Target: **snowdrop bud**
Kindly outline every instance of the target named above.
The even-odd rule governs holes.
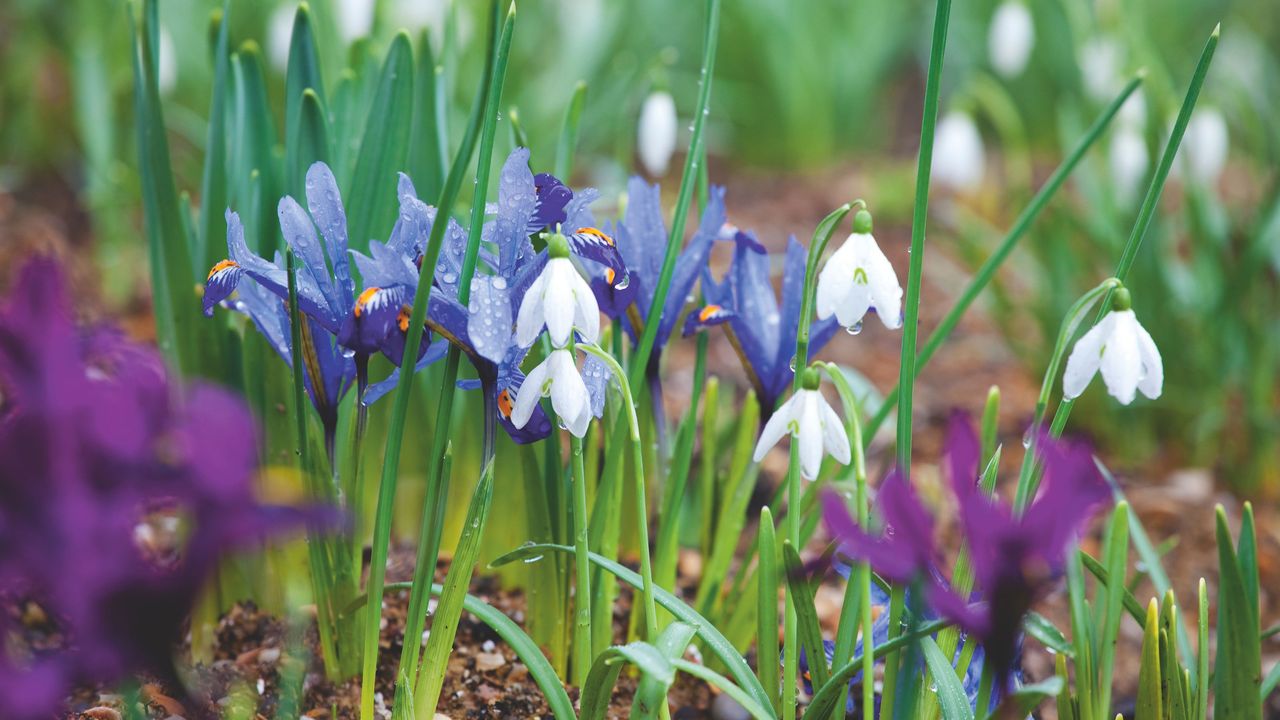
[[[173,38],[167,28],[162,25],[159,30],[157,79],[159,91],[163,94],[168,94],[176,87],[178,76],[178,63]]]
[[[1007,78],[1012,78],[1021,74],[1026,66],[1034,45],[1035,35],[1033,19],[1030,11],[1021,0],[1006,0],[997,9],[992,19],[988,39],[988,49],[991,64],[998,73]]]
[[[287,69],[296,9],[291,5],[284,5],[277,8],[271,15],[268,22],[267,50],[270,64],[273,68],[282,75]]]
[[[1227,160],[1229,145],[1229,136],[1226,122],[1221,112],[1214,108],[1208,107],[1194,111],[1188,123],[1185,135],[1178,153],[1178,161],[1174,167],[1180,174],[1185,171],[1193,181],[1207,188],[1215,187]]]
[[[673,97],[666,90],[656,90],[647,97],[642,107],[638,132],[638,151],[644,168],[651,176],[658,177],[665,175],[676,146],[678,121]]]
[[[1124,206],[1130,206],[1137,198],[1148,169],[1149,161],[1148,149],[1142,133],[1131,125],[1121,124],[1116,130],[1111,139],[1109,150],[1109,169],[1114,190],[1119,203]]]
[[[965,112],[951,111],[939,122],[936,131],[934,152],[932,162],[932,178],[939,185],[957,190],[970,191],[980,186],[984,173],[985,151],[981,136],[972,118]]]
[[[349,43],[366,36],[371,32],[374,16],[375,0],[337,0],[336,5],[338,24],[338,32],[345,43]]]

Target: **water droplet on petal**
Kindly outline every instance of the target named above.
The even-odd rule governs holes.
[[[492,279],[491,283],[493,289],[498,290],[503,290],[507,288],[507,282],[505,278],[497,276]]]
[[[849,335],[854,336],[858,335],[862,332],[863,326],[863,322],[859,320],[852,325],[847,327],[846,331]]]
[[[789,368],[793,374],[796,370],[796,356],[792,355],[789,361]]]
[[[1022,437],[1022,443],[1023,447],[1029,449],[1031,446],[1034,438],[1035,430],[1035,426],[1033,425],[1027,428]]]
[[[629,287],[631,281],[629,273],[625,273],[618,281],[614,286],[615,289],[620,291],[625,290]]]

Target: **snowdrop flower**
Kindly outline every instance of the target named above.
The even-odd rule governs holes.
[[[337,0],[336,5],[339,33],[344,42],[348,44],[367,35],[371,32],[374,18],[375,0]]]
[[[936,131],[934,153],[932,160],[932,179],[941,186],[964,191],[976,189],[981,183],[984,175],[985,149],[981,136],[973,120],[966,112],[950,111],[938,124]]]
[[[1064,395],[1068,400],[1080,396],[1095,374],[1100,370],[1109,393],[1126,406],[1134,400],[1137,389],[1153,400],[1161,395],[1163,380],[1162,358],[1151,337],[1138,321],[1131,307],[1131,298],[1127,289],[1121,288],[1113,293],[1112,310],[1077,342],[1068,359],[1063,382]]]
[[[1122,47],[1111,37],[1100,36],[1088,40],[1079,50],[1078,63],[1086,93],[1095,100],[1102,102],[1107,101],[1120,87],[1119,71],[1122,57]]]
[[[586,341],[595,343],[599,336],[599,311],[597,302],[586,280],[581,277],[569,257],[570,252],[567,240],[560,233],[553,233],[548,240],[549,258],[541,272],[529,287],[519,307],[516,324],[517,345],[525,346],[531,345],[545,325],[554,348],[562,348],[568,343],[572,329],[576,327]]]
[[[639,123],[638,136],[638,150],[642,164],[651,176],[660,177],[666,174],[671,158],[676,146],[678,122],[674,100],[670,93],[664,90],[654,90],[646,99],[642,107]]]
[[[988,37],[988,49],[991,64],[998,73],[1007,78],[1012,78],[1021,74],[1027,65],[1035,40],[1035,32],[1033,20],[1030,10],[1021,0],[1006,0],[997,9],[992,19]]]
[[[842,326],[858,330],[868,309],[873,308],[886,328],[895,329],[901,325],[901,300],[903,292],[893,268],[871,235],[872,219],[869,211],[861,210],[855,216],[853,230],[844,243],[829,259],[819,275],[816,293],[816,309],[819,320],[835,315]]]
[[[1149,156],[1146,142],[1140,129],[1131,123],[1122,123],[1117,128],[1111,139],[1109,150],[1109,170],[1117,198],[1122,205],[1129,206],[1136,200],[1142,183],[1146,176],[1149,164]]]
[[[565,347],[551,352],[540,364],[530,371],[518,391],[509,417],[515,428],[523,428],[532,415],[542,397],[551,397],[553,407],[564,427],[577,437],[583,437],[592,416],[590,397],[585,383],[579,371],[573,352]]]
[[[763,430],[754,452],[754,462],[760,462],[770,449],[787,433],[798,441],[802,477],[812,480],[818,476],[824,452],[843,464],[849,464],[851,456],[848,436],[839,417],[820,393],[820,375],[815,369],[807,368],[802,377],[802,388],[796,392],[770,417]]]
[[[1226,121],[1221,112],[1214,108],[1209,107],[1195,110],[1190,118],[1174,169],[1181,174],[1185,172],[1191,180],[1208,189],[1215,186],[1226,162],[1229,146],[1229,136]]]
[[[163,94],[168,94],[176,87],[178,76],[178,62],[173,37],[167,28],[162,25],[159,30],[158,37],[158,58],[157,77],[158,89]]]

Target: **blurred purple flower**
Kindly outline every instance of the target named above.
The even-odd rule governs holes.
[[[19,720],[49,717],[75,685],[114,682],[140,672],[151,673],[180,691],[172,655],[199,589],[221,556],[321,515],[294,509],[259,506],[253,498],[252,479],[257,459],[252,418],[242,402],[222,390],[200,386],[184,391],[169,382],[159,355],[105,328],[77,328],[59,269],[47,260],[30,261],[0,313],[0,592],[34,599],[57,621],[70,641],[57,651],[16,658],[0,651],[0,696],[6,698],[5,716]],[[160,563],[138,544],[139,529],[158,516],[181,529],[182,544]]]
[[[930,608],[978,638],[997,673],[998,688],[1009,681],[1016,661],[1023,617],[1063,573],[1068,548],[1100,505],[1111,497],[1107,485],[1097,469],[1087,445],[1042,437],[1038,445],[1043,455],[1045,474],[1043,489],[1023,514],[1016,516],[1011,508],[984,495],[977,485],[979,443],[966,416],[956,413],[950,422],[944,466],[958,501],[962,529],[971,557],[981,602],[972,606],[948,588],[937,566],[940,554],[933,535],[933,520],[899,472],[892,472],[880,489],[876,502],[885,527],[880,537],[867,534],[853,521],[842,498],[830,491],[824,499],[824,523],[844,554],[869,562],[885,578],[896,583],[919,583]]]

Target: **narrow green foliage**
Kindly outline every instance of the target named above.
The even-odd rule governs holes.
[[[1017,708],[1018,716],[1023,717],[1028,715],[1045,701],[1051,698],[1060,699],[1066,694],[1066,681],[1064,677],[1056,675],[1041,681],[1019,687],[1010,694],[1004,703],[1011,704]],[[1065,717],[1060,714],[1059,720],[1069,720],[1069,716]],[[998,717],[999,709],[996,713],[989,717]],[[950,720],[950,716],[944,716],[944,720]]]
[[[285,122],[286,134],[297,125],[302,107],[301,103],[304,91],[311,89],[322,105],[326,96],[311,9],[307,2],[301,2],[296,12],[291,34],[285,82]],[[303,189],[302,184],[303,178],[286,175],[286,190],[292,194],[300,194]]]
[[[776,660],[779,656],[778,630],[779,624],[778,599],[778,553],[775,536],[775,527],[770,509],[766,506],[761,508],[760,517],[758,568],[757,650],[757,672],[760,682],[771,701],[774,712],[780,712],[779,675],[780,668]]]
[[[1243,568],[1240,557],[1233,546],[1223,507],[1216,508],[1216,528],[1220,575],[1218,592],[1217,655],[1214,664],[1214,708],[1216,717],[1231,718],[1258,718],[1262,711],[1260,693],[1261,673],[1260,644],[1258,640],[1260,625],[1258,618],[1256,593],[1250,597],[1249,574],[1257,570]],[[1254,539],[1245,537],[1242,531],[1241,545],[1247,548],[1253,547]],[[1249,522],[1243,530],[1253,530]]]
[[[556,150],[554,169],[555,176],[567,182],[572,174],[574,157],[576,149],[580,123],[586,100],[587,86],[585,82],[580,81],[576,84],[572,98],[566,108],[559,140]]]
[[[752,696],[723,676],[703,665],[691,662],[682,658],[674,658],[670,661],[676,669],[698,678],[717,688],[732,698],[756,720],[772,720],[777,716],[766,707],[760,704]]]
[[[1057,711],[1059,720],[1079,720],[1075,702],[1069,689],[1066,659],[1064,655],[1059,654],[1055,658],[1055,676],[1063,685],[1063,689],[1057,697]]]
[[[1207,584],[1204,578],[1200,578],[1198,585],[1197,600],[1198,600],[1197,645],[1196,661],[1197,668],[1194,697],[1195,709],[1194,717],[1198,720],[1208,720],[1209,672],[1209,641],[1208,637],[1209,629],[1209,607],[1207,593]]]
[[[483,531],[492,502],[494,475],[493,462],[488,462],[482,474],[479,484],[473,494],[455,554],[451,563],[433,621],[414,695],[414,703],[417,717],[431,719],[434,715],[443,681],[445,667],[452,649],[465,598],[479,554]]]
[[[1098,716],[1104,716],[1110,707],[1112,690],[1112,678],[1115,665],[1115,654],[1120,622],[1123,610],[1122,598],[1125,588],[1123,583],[1128,561],[1128,528],[1129,508],[1127,502],[1120,502],[1114,510],[1107,533],[1106,552],[1107,571],[1112,581],[1107,585],[1104,621],[1098,651],[1101,682],[1098,704]]]
[[[734,681],[763,706],[768,706],[770,702],[758,680],[742,656],[715,626],[683,601],[661,588],[654,588],[653,593],[655,601],[679,620],[696,628],[697,636],[711,652],[728,670]],[[547,552],[574,553],[574,548],[565,545],[549,544],[536,544],[523,546],[492,561],[489,566],[498,567],[515,561],[529,561],[543,557]],[[639,574],[594,552],[589,554],[592,562],[637,590],[643,589],[646,583]],[[592,686],[589,677],[586,686]]]
[[[572,665],[574,682],[581,688],[591,664],[592,652],[591,574],[588,554],[589,530],[588,526],[586,477],[583,466],[583,447],[582,439],[569,434],[574,502],[572,511],[575,537],[576,584],[574,598],[573,659]],[[572,352],[572,338],[569,347]]]
[[[936,686],[936,697],[942,711],[942,717],[946,720],[973,720],[974,714],[963,686],[952,665],[933,639],[927,636],[921,639],[920,644],[933,686]]]
[[[308,88],[300,95],[296,117],[286,132],[285,151],[285,172],[287,191],[295,197],[304,197],[306,172],[314,162],[327,162],[331,156],[331,150],[327,119],[320,95],[314,89]]]
[[[229,149],[231,161],[228,173],[231,203],[237,207],[255,206],[260,210],[247,218],[246,230],[260,255],[270,258],[279,247],[278,219],[274,210],[278,194],[276,186],[275,131],[268,98],[265,74],[260,51],[255,43],[247,42],[230,58],[234,90],[234,103],[231,116],[231,143]],[[256,183],[248,182],[256,172],[259,177]]]
[[[633,700],[631,716],[638,719],[655,718],[661,713],[666,716],[667,693],[674,678],[674,671],[669,679],[656,674],[644,673],[639,680]],[[669,662],[682,656],[695,634],[695,629],[686,623],[674,622],[667,626],[654,642],[654,646]]]
[[[1144,634],[1135,716],[1135,720],[1164,720],[1164,715],[1162,700],[1162,671],[1159,650],[1159,614],[1157,601],[1153,597],[1148,606]],[[1103,686],[1110,687],[1109,677]]]
[[[1068,657],[1074,657],[1074,649],[1063,633],[1050,620],[1033,611],[1027,614],[1023,624],[1024,631],[1056,654]]]
[[[402,33],[396,35],[387,54],[373,101],[369,108],[353,176],[347,194],[349,198],[347,209],[350,241],[353,248],[364,252],[372,236],[386,237],[395,216],[396,194],[386,189],[394,186],[396,172],[406,167],[410,128],[413,120],[413,103],[409,101],[414,91],[413,54],[408,34]]]
[[[425,27],[419,36],[414,76],[413,112],[408,153],[408,169],[419,193],[426,197],[437,197],[443,185],[447,168],[446,149],[448,142],[441,116],[448,110],[443,93],[443,84],[441,71],[433,54],[429,32]]]
[[[792,596],[797,617],[799,637],[806,656],[808,671],[816,687],[825,684],[830,674],[815,605],[813,584],[805,572],[803,564],[798,553],[789,540],[783,540],[782,553],[788,586]]]
[[[227,13],[228,2],[224,2],[222,10],[214,15],[218,30],[214,51],[214,81],[209,113],[205,160],[201,194],[200,232],[196,235],[196,245],[193,254],[201,268],[211,267],[225,256],[226,221],[224,213],[227,192],[226,109],[229,68]]]

